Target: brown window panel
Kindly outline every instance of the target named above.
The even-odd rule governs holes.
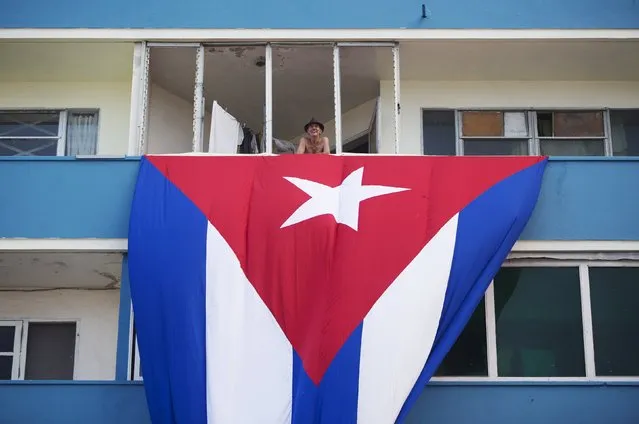
[[[474,137],[503,137],[504,121],[502,112],[482,111],[468,111],[466,112],[462,112],[462,132],[463,136]]]
[[[603,137],[604,133],[603,112],[554,112],[554,136],[559,137]]]

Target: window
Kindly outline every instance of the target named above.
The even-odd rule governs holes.
[[[501,269],[494,280],[494,292],[498,369],[498,375],[508,377],[574,377],[585,376],[585,367],[580,292],[579,269],[575,267],[508,267]]]
[[[98,133],[98,110],[66,110],[64,111],[0,111],[0,156],[61,156],[92,155],[96,154]]]
[[[528,116],[526,112],[512,111],[507,112],[495,111],[462,111],[461,116],[461,135],[464,155],[529,155],[528,145],[529,133],[527,120]]]
[[[537,127],[540,143],[541,155],[572,156],[605,156],[605,148],[604,113],[600,111],[556,111],[554,112],[537,112]]]
[[[435,376],[488,376],[487,350],[486,331],[485,300],[482,300],[474,312],[466,326],[436,372]]]
[[[639,340],[636,334],[636,325],[639,321],[639,268],[629,267],[618,268],[610,267],[589,267],[589,273],[593,328],[595,367],[598,375],[609,376],[639,376]]]
[[[611,110],[610,113],[611,128],[612,148],[613,155],[618,156],[639,156],[639,110]]]
[[[444,110],[424,109],[422,113],[422,131],[424,154],[429,155],[533,155],[564,156],[639,156],[639,110],[457,110]]]
[[[437,155],[454,156],[456,153],[456,139],[455,112],[446,110],[424,110],[422,118],[423,126],[423,131],[424,153],[428,155]]]
[[[510,259],[500,270],[465,328],[434,376],[434,380],[447,378],[460,379],[555,379],[586,380],[615,378],[636,379],[639,375],[639,341],[633,332],[639,319],[639,264],[636,253],[629,255],[631,259],[609,260],[605,254],[590,255],[572,254],[564,259]]]
[[[18,373],[20,360],[19,356],[20,348],[20,336],[22,329],[22,322],[18,321],[0,321],[0,380],[10,380],[18,378]]]
[[[23,379],[30,380],[72,380],[74,375],[75,354],[77,334],[77,322],[71,322],[4,321],[0,321],[0,379],[7,380]]]

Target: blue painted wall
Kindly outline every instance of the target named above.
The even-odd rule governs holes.
[[[139,163],[139,159],[125,160],[77,160],[73,158],[57,158],[27,159],[15,158],[0,158],[0,237],[55,238],[125,238],[128,232],[128,217]]]
[[[629,158],[589,159],[579,160],[551,160],[544,175],[540,196],[533,214],[521,237],[526,240],[584,239],[589,240],[639,240],[639,160]]]
[[[461,384],[435,383],[428,386],[410,413],[406,424],[575,424],[630,424],[639,423],[639,385],[569,384],[532,383],[528,384]]]
[[[639,422],[639,384],[557,384],[543,383],[520,384],[430,383],[409,415],[406,424],[569,424],[634,424]],[[134,424],[150,424],[143,385],[139,383],[87,382],[60,383],[54,382],[0,382],[0,423],[5,424]]]
[[[311,28],[548,28],[639,28],[639,3],[635,0],[455,0],[348,0],[325,0],[321,1],[305,0],[248,0],[237,2],[221,0],[98,0],[89,2],[78,0],[58,0],[53,8],[46,0],[11,0],[4,2],[0,20],[0,27],[57,28]],[[421,19],[421,3],[426,4],[429,18]]]
[[[131,383],[97,382],[0,382],[0,423],[7,424],[150,424],[150,419],[146,405],[146,400],[142,384]]]
[[[115,160],[79,160],[65,158],[61,159],[31,160],[0,159],[0,237],[55,238],[127,238],[128,218],[139,162],[136,158]],[[532,217],[522,236],[526,240],[639,240],[639,158],[607,158],[568,160],[553,158],[549,163],[544,178],[540,198]]]

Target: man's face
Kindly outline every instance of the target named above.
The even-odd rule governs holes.
[[[311,136],[317,136],[321,135],[322,132],[319,125],[315,124],[311,124],[308,128],[307,133]]]

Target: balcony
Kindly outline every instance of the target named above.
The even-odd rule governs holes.
[[[592,383],[520,383],[515,384],[501,383],[430,383],[408,417],[405,424],[442,424],[446,423],[467,424],[476,423],[479,416],[483,418],[479,422],[502,423],[518,422],[524,424],[576,422],[581,424],[616,423],[630,423],[639,421],[639,410],[635,406],[639,388],[636,384]],[[115,382],[52,382],[40,382],[0,383],[0,421],[7,424],[36,423],[64,424],[81,423],[103,424],[124,423],[150,424],[143,385],[139,383]]]
[[[0,199],[4,200],[0,212],[0,238],[96,238],[123,239],[127,237],[129,212],[139,163],[137,158],[115,159],[83,159],[46,157],[40,158],[10,157],[0,159]],[[547,168],[539,200],[532,217],[522,236],[523,240],[639,240],[639,198],[635,192],[639,178],[639,158],[552,158]]]

